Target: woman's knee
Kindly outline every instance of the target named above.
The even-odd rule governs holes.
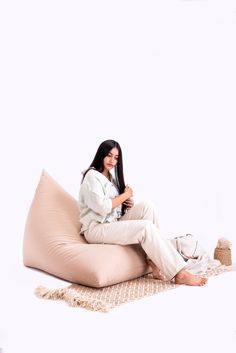
[[[142,229],[143,227],[142,231],[143,229],[142,236],[143,240],[149,238],[153,238],[151,237],[156,236],[157,230],[157,229],[153,223],[151,222],[153,221],[145,220],[143,221],[143,225]]]
[[[135,207],[137,207],[141,209],[145,208],[146,206],[147,208],[147,204],[150,202],[145,201],[141,201],[137,203],[136,202]]]
[[[155,205],[152,201],[146,200],[148,201],[142,201],[136,204],[136,206],[140,208],[140,212],[142,210],[143,213],[146,213],[151,211],[155,213],[157,213],[157,210]]]

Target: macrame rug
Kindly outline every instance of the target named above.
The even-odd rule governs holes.
[[[57,300],[64,300],[71,306],[85,308],[89,310],[101,312],[108,312],[113,308],[122,304],[134,301],[138,299],[150,296],[167,290],[176,288],[180,286],[170,281],[164,281],[153,279],[151,274],[149,274],[138,278],[110,286],[101,288],[93,288],[78,284],[72,284],[65,288],[52,290],[41,286],[37,287],[35,291],[36,296],[46,299]],[[220,274],[227,271],[236,271],[236,266],[225,266],[223,265],[210,270],[203,274],[204,277],[208,277]]]

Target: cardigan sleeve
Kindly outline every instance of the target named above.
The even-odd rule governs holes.
[[[83,186],[83,191],[82,195],[83,195],[84,202],[87,206],[89,208],[103,217],[106,217],[112,210],[112,199],[106,196],[104,188],[104,186],[102,183],[93,171],[89,172],[85,181],[84,179]]]

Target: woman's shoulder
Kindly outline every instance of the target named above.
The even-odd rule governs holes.
[[[84,181],[90,181],[95,179],[93,178],[97,179],[101,179],[102,178],[102,174],[93,168],[89,169],[86,173],[85,178],[84,176]]]

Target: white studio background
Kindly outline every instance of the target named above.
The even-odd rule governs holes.
[[[166,234],[177,234],[191,232],[202,238],[207,245],[214,246],[218,236],[225,236],[233,240],[236,231],[235,220],[236,175],[234,164],[236,146],[234,129],[236,86],[236,51],[235,46],[236,24],[236,1],[19,1],[1,1],[0,9],[1,21],[1,132],[2,200],[7,230],[16,225],[18,233],[11,232],[12,243],[17,244],[22,234],[25,217],[42,169],[46,169],[68,192],[77,197],[82,170],[90,163],[99,144],[105,139],[118,139],[123,149],[126,180],[134,189],[135,200],[148,199],[154,202],[159,210],[161,227]]]
[[[43,168],[76,198],[78,193],[82,170],[90,164],[99,144],[106,139],[117,139],[123,148],[126,182],[134,188],[134,201],[152,200],[159,210],[161,227],[165,234],[179,235],[190,232],[198,236],[204,245],[212,252],[219,236],[224,236],[236,243],[235,203],[236,197],[235,140],[236,92],[236,1],[231,0],[188,1],[174,0],[150,1],[110,0],[106,1],[0,0],[0,99],[1,205],[2,223],[1,248],[1,276],[22,265],[22,240],[26,216]]]

